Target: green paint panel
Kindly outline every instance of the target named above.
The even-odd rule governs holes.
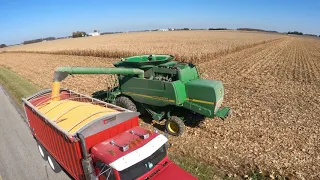
[[[203,115],[207,117],[212,117],[214,116],[213,111],[212,109],[209,109],[198,103],[194,103],[189,101],[185,101],[185,103],[183,105],[184,108],[191,110],[195,112]]]
[[[216,116],[217,116],[224,120],[224,119],[230,115],[231,111],[229,107],[222,107],[224,108],[220,109],[216,112]]]
[[[122,60],[113,64],[116,67],[122,67],[137,68],[144,69],[153,67],[156,65],[158,65],[169,62],[173,60],[174,60],[174,56],[170,55],[142,55],[138,56],[134,56],[120,59]]]
[[[167,83],[163,81],[155,80],[144,79],[134,78],[129,78],[125,77],[119,81],[122,93],[127,95],[131,97],[136,101],[142,103],[150,105],[158,106],[175,105],[176,103],[175,90],[173,84],[174,83]]]
[[[172,83],[174,90],[175,97],[176,103],[176,105],[182,106],[185,101],[186,101],[186,97],[187,97],[186,95],[185,84],[184,84],[180,81],[174,81],[176,82],[172,82]],[[166,82],[169,83],[171,82]]]
[[[196,79],[198,80],[191,81],[187,83],[186,84],[186,92],[188,100],[189,101],[198,105],[210,111],[212,111],[211,115],[208,117],[213,117],[214,113],[213,112],[216,108],[220,108],[216,106],[218,101],[223,97],[224,93],[224,91],[223,86],[221,81],[210,80]],[[199,110],[197,110],[192,109],[197,112]]]
[[[179,76],[179,80],[183,82],[187,82],[193,80],[200,78],[199,77],[196,67],[190,64],[186,64],[184,65],[178,66],[179,70],[178,72]]]

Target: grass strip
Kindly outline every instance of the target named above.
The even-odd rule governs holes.
[[[1,66],[0,67],[0,82],[5,89],[9,92],[13,99],[18,105],[22,105],[22,103],[21,98],[29,96],[40,90],[40,88],[35,85],[31,82],[12,71],[8,68]]]

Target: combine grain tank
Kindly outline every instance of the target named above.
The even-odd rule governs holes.
[[[40,92],[30,97],[23,100],[26,115],[31,132],[38,144],[38,148],[43,159],[47,160],[53,171],[58,172],[63,168],[71,177],[77,180],[110,179],[115,180],[126,179],[171,179],[175,178],[182,179],[197,179],[168,159],[166,146],[168,139],[162,135],[143,128],[138,125],[138,113],[65,89],[48,89]]]

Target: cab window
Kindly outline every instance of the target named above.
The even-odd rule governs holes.
[[[126,169],[122,171],[119,171],[119,174],[121,178],[121,180],[130,180],[135,179],[150,171],[155,167],[162,164],[158,164],[165,158],[166,154],[166,149],[164,144],[162,147],[161,147],[150,156]]]

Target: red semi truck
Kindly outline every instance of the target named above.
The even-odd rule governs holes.
[[[140,127],[138,123],[138,117],[139,113],[131,111],[84,95],[67,89],[60,89],[57,96],[53,97],[53,93],[51,89],[45,89],[23,100],[23,103],[30,130],[38,144],[39,151],[43,159],[47,160],[53,171],[58,172],[63,169],[73,178],[77,180],[103,180],[107,179],[114,180],[124,180],[139,179],[144,180],[175,179],[192,180],[197,179],[168,159],[166,146],[168,139],[163,135]]]

